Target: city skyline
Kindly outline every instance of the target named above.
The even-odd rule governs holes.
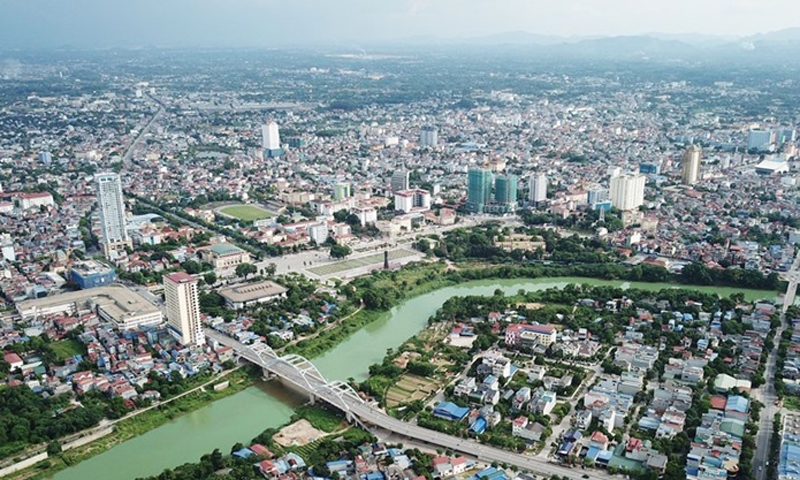
[[[49,0],[14,2],[4,0],[0,3],[6,13],[0,21],[0,43],[8,49],[62,47],[94,48],[151,46],[168,47],[274,47],[296,45],[327,45],[331,42],[351,48],[359,48],[370,43],[436,40],[464,41],[523,32],[538,35],[568,37],[624,36],[654,34],[693,35],[703,37],[718,35],[738,38],[800,26],[791,14],[799,8],[787,0],[725,2],[716,0],[699,3],[686,1],[630,4],[622,0],[555,2],[538,2],[534,5],[520,0],[489,2],[478,0],[410,0],[375,3],[357,0],[329,3],[307,0],[289,2],[282,0],[237,0],[222,2],[216,0],[159,2],[140,0],[120,4],[88,0],[66,3]],[[120,18],[124,18],[125,28],[120,28]]]

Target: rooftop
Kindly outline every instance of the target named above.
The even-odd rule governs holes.
[[[196,280],[194,276],[184,272],[177,272],[165,275],[164,274],[164,278],[169,280],[173,283],[184,283],[193,282]]]
[[[124,321],[126,317],[130,317],[160,312],[159,309],[135,292],[121,285],[111,285],[103,287],[66,293],[17,303],[17,310],[21,313],[58,307],[62,305],[76,304],[83,305],[90,303],[99,306],[108,314],[118,321]]]
[[[242,249],[234,245],[227,243],[220,243],[209,247],[209,250],[216,255],[222,256],[238,254],[242,253],[244,251]]]
[[[253,301],[265,297],[280,295],[288,291],[288,289],[272,281],[263,281],[257,283],[236,285],[220,289],[218,292],[222,297],[231,302],[235,303]]]

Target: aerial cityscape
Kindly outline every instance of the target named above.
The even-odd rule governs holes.
[[[473,0],[369,2],[343,0],[339,9],[313,1],[155,3],[135,0],[125,8],[92,0],[70,9],[56,1],[6,2],[0,32],[0,479],[551,480],[800,480],[800,249],[800,29],[788,22],[800,9],[783,0],[769,1],[770,16],[745,1],[718,11],[704,1],[695,10],[715,15],[702,35],[684,0],[655,11],[610,0],[603,14],[588,5]],[[249,27],[261,16],[277,23],[260,34]],[[307,17],[307,36],[285,25]],[[470,29],[459,23],[483,18],[490,24]],[[30,34],[35,20],[49,33]],[[91,32],[87,20],[105,25]],[[116,17],[121,29],[104,26]]]

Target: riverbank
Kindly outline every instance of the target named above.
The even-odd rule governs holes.
[[[547,267],[555,273],[564,269],[565,275],[525,277],[526,270],[510,270],[507,265],[473,262],[454,265],[439,261],[413,264],[396,271],[381,271],[369,276],[356,279],[351,286],[344,287],[351,300],[360,302],[360,310],[345,320],[336,328],[326,330],[316,337],[299,342],[286,349],[288,353],[295,353],[310,359],[320,356],[347,339],[362,328],[382,318],[393,308],[405,301],[445,288],[485,281],[518,282],[537,280],[594,285],[607,285],[617,282],[629,283],[632,287],[647,290],[657,290],[669,288],[694,290],[726,297],[741,292],[748,301],[764,298],[775,298],[776,292],[772,291],[722,286],[695,285],[673,282],[628,281],[613,275],[609,278],[577,277],[569,275],[573,268]]]
[[[367,288],[380,290],[393,289],[391,307],[386,309],[366,308],[341,321],[339,326],[321,332],[318,338],[305,340],[288,349],[286,353],[299,353],[313,360],[321,372],[330,380],[365,379],[369,365],[381,362],[388,348],[395,348],[424,328],[429,319],[448,298],[458,295],[490,295],[498,288],[511,295],[521,289],[561,288],[571,283],[581,283],[653,290],[668,288],[684,288],[701,290],[725,296],[735,292],[743,292],[748,299],[775,297],[773,292],[709,287],[693,287],[681,284],[633,282],[618,280],[572,277],[505,278],[476,280],[466,279],[469,269],[491,270],[491,265],[453,266],[438,262],[413,265],[403,270],[382,272],[359,280],[372,282]],[[151,457],[152,443],[181,436],[170,428],[160,429],[119,446],[126,452],[112,451],[81,466],[67,470],[71,475],[59,475],[56,480],[71,480],[94,477],[118,462],[124,462],[130,459]],[[198,432],[191,434],[217,436],[220,422],[233,429],[239,428],[238,436],[231,432],[232,444],[256,433],[245,433],[279,420],[259,416],[240,420],[247,425],[235,427],[230,417],[209,419],[206,425],[196,425]],[[191,445],[179,454],[172,450],[175,446],[167,443],[161,470],[189,461],[195,461],[198,457],[214,448]],[[133,472],[130,478],[153,474],[130,467]],[[203,414],[210,417],[227,415],[219,412]],[[359,298],[351,296],[351,303],[359,302]],[[243,392],[232,399],[248,395]],[[241,411],[246,418],[249,412]],[[266,402],[261,398],[259,404]]]
[[[253,385],[258,378],[259,371],[238,368],[230,372],[212,379],[200,386],[157,405],[133,412],[118,420],[95,428],[103,429],[113,426],[113,431],[91,442],[49,457],[31,467],[16,472],[8,478],[15,480],[49,478],[56,473],[102,453],[126,441],[163,425],[183,415],[199,409],[216,401],[236,394]],[[229,381],[229,386],[221,390],[214,390],[211,385]]]

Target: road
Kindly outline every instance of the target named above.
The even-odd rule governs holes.
[[[124,169],[128,166],[130,161],[137,146],[141,143],[145,136],[152,127],[157,119],[164,113],[165,109],[163,103],[159,100],[153,97],[149,97],[159,105],[159,109],[128,147],[122,158]]]
[[[577,479],[583,477],[595,480],[604,480],[609,478],[608,474],[594,470],[577,470],[546,462],[537,458],[516,453],[481,444],[474,440],[455,437],[404,422],[389,416],[375,405],[365,402],[353,391],[340,383],[328,383],[310,362],[296,356],[279,357],[264,344],[248,347],[233,339],[212,330],[206,330],[206,336],[222,344],[232,346],[239,356],[263,368],[270,373],[279,377],[292,386],[307,393],[314,400],[320,399],[342,410],[350,420],[359,420],[361,424],[371,425],[407,438],[464,454],[484,462],[506,464],[540,475],[548,476],[557,475],[572,479]]]
[[[756,451],[752,463],[755,473],[756,480],[765,480],[767,473],[766,463],[769,459],[771,448],[770,444],[773,432],[774,415],[780,412],[780,408],[774,404],[777,398],[774,386],[778,346],[784,329],[785,318],[781,314],[781,324],[775,335],[775,346],[770,353],[766,363],[764,377],[765,384],[752,392],[752,397],[764,404],[759,422],[758,432],[756,436]]]

